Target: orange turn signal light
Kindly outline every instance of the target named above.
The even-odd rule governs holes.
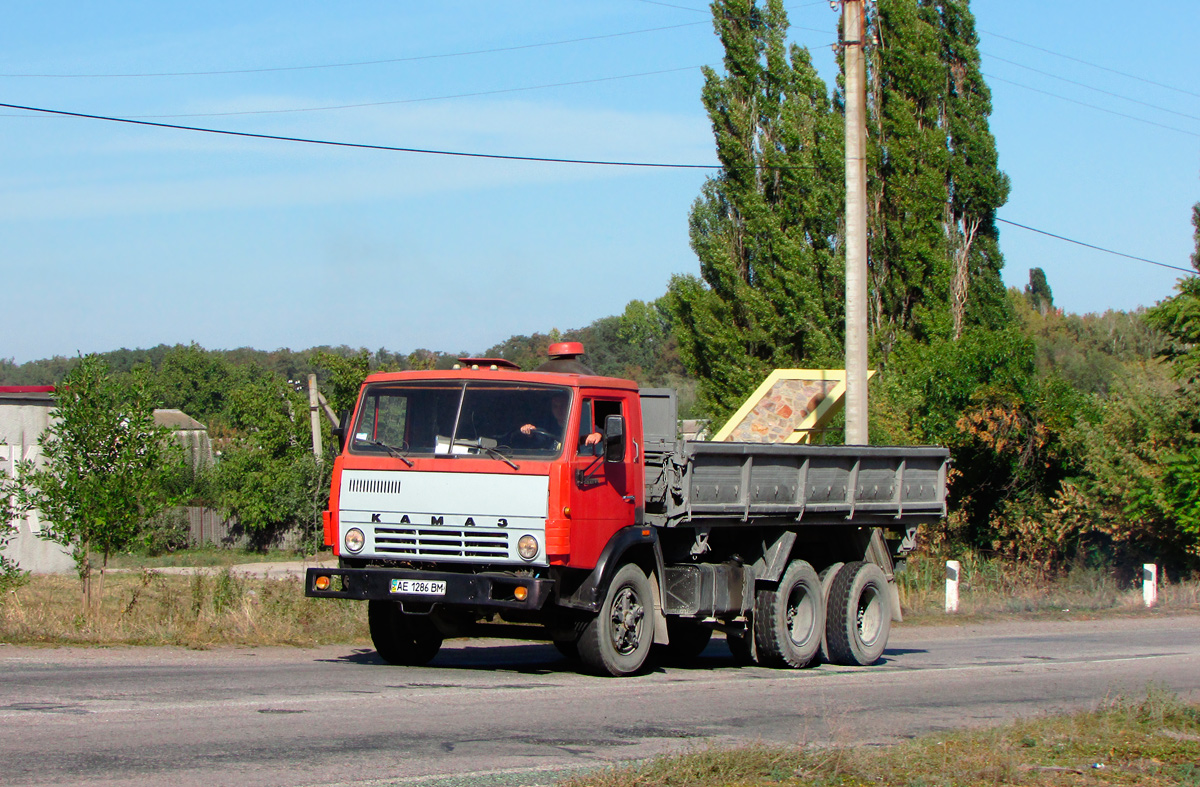
[[[528,589],[523,586],[517,586],[514,590],[514,597],[519,601],[524,601],[528,596]]]
[[[564,518],[570,518],[571,514],[571,510],[569,506],[563,508],[563,514]]]
[[[314,581],[314,588],[319,591],[324,591],[328,590],[331,584],[331,580],[329,576],[325,575],[318,575]]]

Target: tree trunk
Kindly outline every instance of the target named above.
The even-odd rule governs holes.
[[[99,574],[99,579],[94,601],[95,605],[95,610],[97,617],[99,617],[103,602],[104,589],[106,570],[108,557],[108,553],[104,552]]]
[[[81,613],[86,617],[90,617],[92,597],[90,551],[90,539],[84,541],[81,547],[83,553],[80,565],[81,593]]]
[[[954,251],[954,270],[952,284],[952,310],[954,337],[956,342],[961,336],[963,331],[970,279],[969,260],[970,251],[981,220],[977,218],[963,220],[963,230]],[[950,224],[951,233],[957,234],[955,224]]]

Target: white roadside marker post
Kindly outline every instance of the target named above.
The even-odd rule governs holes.
[[[946,576],[945,609],[945,613],[957,613],[959,605],[959,582],[961,566],[959,561],[949,559],[946,563]]]
[[[1155,606],[1157,602],[1157,583],[1158,573],[1156,564],[1148,563],[1143,565],[1143,595],[1144,603],[1147,608],[1151,608]]]

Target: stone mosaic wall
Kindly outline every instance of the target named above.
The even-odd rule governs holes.
[[[733,430],[727,439],[733,442],[760,442],[764,443],[783,442],[838,384],[837,380],[779,380]]]

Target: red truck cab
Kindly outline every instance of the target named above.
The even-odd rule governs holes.
[[[640,522],[644,506],[643,469],[639,461],[641,425],[635,382],[568,372],[523,372],[499,359],[464,359],[456,370],[374,374],[366,380],[334,470],[329,509],[325,518],[325,539],[337,555],[356,560],[399,560],[535,568],[554,566],[591,569],[616,530]],[[567,357],[578,345],[555,346],[555,359]],[[598,441],[588,445],[587,435],[597,435]]]

